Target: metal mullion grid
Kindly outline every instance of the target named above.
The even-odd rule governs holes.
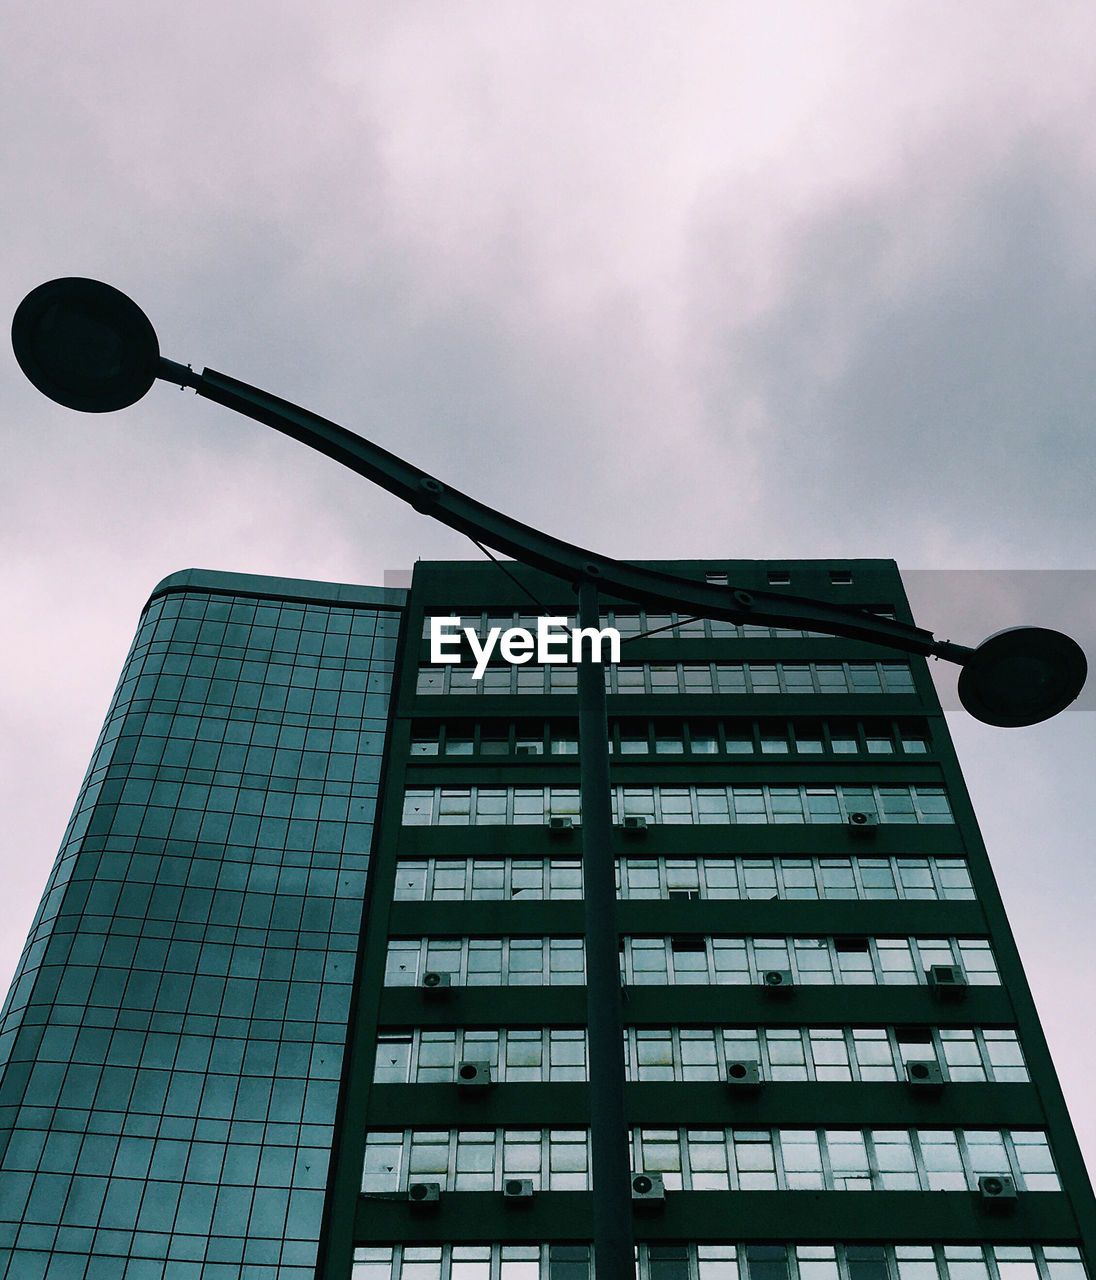
[[[515,611],[506,612],[502,611],[495,612],[488,609],[484,611],[483,638],[491,627],[496,626],[505,629],[514,625]]]
[[[434,900],[435,883],[436,873],[443,862],[447,870],[459,863],[462,864],[464,872],[461,890],[462,895],[466,895],[469,887],[469,859],[443,859],[429,858],[429,871],[428,900]],[[445,901],[451,899],[439,899]]]
[[[947,1061],[940,1027],[928,1027],[932,1049],[937,1063],[946,1074],[946,1078],[951,1079],[951,1064]],[[974,1034],[973,1042],[979,1055],[983,1072],[983,1079],[988,1082],[994,1082],[993,1073],[983,1055],[977,1028],[958,1028],[954,1030],[971,1030]],[[901,1055],[901,1045],[895,1028],[894,1040],[898,1048],[898,1057],[897,1061],[900,1073],[904,1072],[905,1062]]]
[[[866,888],[863,883],[859,857],[849,855],[847,859],[850,865],[856,900],[868,900]],[[826,899],[830,896],[826,892],[823,869],[822,865],[823,861],[846,861],[846,859],[829,859],[813,858],[816,871],[816,883],[819,888],[820,899]],[[884,859],[892,863],[895,859]]]
[[[409,1054],[407,1078],[409,1083],[417,1083],[420,1066],[420,1057],[423,1027],[414,1027],[411,1032],[412,1040]],[[458,1058],[458,1051],[455,1034],[454,1039],[454,1059]]]
[[[879,900],[868,898],[867,889],[863,882],[861,859],[853,855],[849,860],[851,864],[854,884],[856,889],[856,898],[860,900]],[[904,898],[898,874],[897,858],[892,858],[885,859],[892,867],[892,877],[895,887],[896,896],[900,899]]]
[[[888,1047],[891,1054],[891,1058],[896,1080],[903,1081],[905,1072],[905,1062],[898,1037],[896,1026],[890,1025],[885,1028]],[[943,1055],[938,1027],[929,1027],[933,1048],[936,1055],[938,1064],[946,1070],[947,1065]]]
[[[863,1082],[858,1056],[856,1052],[856,1039],[853,1026],[841,1026],[841,1030],[849,1066],[850,1076],[853,1082]],[[894,1047],[891,1041],[889,1027],[886,1031],[886,1043],[893,1056]]]
[[[875,1129],[867,1128],[860,1131],[864,1134],[869,1166],[869,1171],[873,1190],[882,1190],[882,1181],[883,1172],[880,1168],[875,1146]],[[915,1169],[920,1188],[927,1191],[929,1184],[916,1136],[917,1130],[903,1127],[897,1131],[903,1132],[908,1136],[913,1154]]]
[[[724,1128],[724,1138],[728,1161],[728,1184],[731,1191],[741,1191],[741,1173],[737,1160],[737,1149],[734,1137],[735,1131],[744,1130],[755,1132],[766,1131],[766,1126],[758,1126],[755,1130],[744,1124]],[[769,1138],[768,1146],[773,1158],[774,1179],[778,1190],[786,1190],[786,1180],[779,1140],[779,1129],[767,1127]]]
[[[678,1026],[669,1027],[672,1067],[675,1080],[685,1081],[685,1066],[681,1035],[682,1028]],[[715,1039],[715,1028],[712,1027],[713,1039]],[[717,1049],[717,1064],[719,1055]]]
[[[945,886],[939,864],[941,860],[938,856],[930,856],[928,860],[932,877],[940,900],[949,901],[979,901],[970,874],[970,867],[965,858],[949,858],[945,861],[961,862],[966,870],[969,889],[976,895],[972,898],[950,898],[948,890]]]
[[[657,858],[660,883],[660,896],[668,900],[671,890],[685,889],[689,892],[694,892],[700,895],[701,890],[706,888],[702,859],[695,857],[675,858]],[[669,881],[669,863],[675,864],[674,869],[678,872],[691,871],[696,879],[696,884],[687,886],[670,886]]]
[[[926,972],[929,966],[921,954],[921,941],[929,942],[933,940],[927,937],[921,938],[914,936],[908,939],[909,948],[914,964],[914,971],[919,985],[924,985],[926,981]],[[942,939],[947,942],[951,955],[951,962],[954,966],[965,969],[962,963],[962,957],[957,944],[957,939],[952,936],[947,936]]]
[[[403,859],[397,866],[397,877],[403,868],[419,866],[424,868],[423,886],[424,890],[423,901],[472,901],[472,894],[475,890],[475,873],[477,864],[503,865],[503,897],[510,891],[510,871],[512,858],[422,858],[418,859]],[[441,870],[451,870],[458,867],[463,868],[463,881],[460,899],[435,899],[434,893],[437,889],[437,873]],[[419,901],[419,899],[403,899],[400,901]],[[482,901],[498,901],[491,898]]]
[[[519,694],[540,693],[548,692],[549,668],[547,664],[539,664],[531,662],[524,664],[511,664],[510,692]],[[538,691],[535,687],[531,689],[527,686],[533,683],[531,676],[527,673],[524,687],[521,678],[521,672],[530,673],[539,669],[540,675],[540,687]]]
[[[757,1029],[760,1061],[766,1080],[773,1080],[773,1064],[768,1034],[769,1028],[762,1026]],[[815,1070],[812,1051],[807,1027],[798,1026],[784,1029],[795,1030],[799,1036],[804,1058],[804,1067],[808,1081],[815,1081]]]
[[[898,895],[901,900],[915,901],[924,899],[908,898],[907,889],[902,880],[901,863],[915,861],[926,861],[936,900],[945,900],[946,896],[937,865],[937,857],[928,856],[923,859],[893,857],[892,861],[894,865],[894,879]]]
[[[814,1056],[815,1044],[823,1042],[814,1040],[814,1032],[839,1031],[839,1042],[843,1045],[851,1078],[855,1078],[852,1074],[852,1054],[850,1048],[850,1038],[851,1028],[843,1027],[803,1027],[801,1030],[808,1070],[809,1079],[814,1082],[819,1082],[819,1065]],[[822,1064],[828,1066],[834,1064]]]
[[[641,1078],[640,1073],[639,1047],[640,1032],[658,1032],[664,1028],[638,1027],[634,1025],[628,1025],[623,1029],[626,1048],[626,1063],[627,1079],[638,1082]],[[680,1063],[672,1028],[670,1028],[671,1036],[671,1063],[672,1079],[677,1082],[680,1078],[679,1069]]]
[[[671,936],[662,936],[660,940],[662,944],[664,963],[664,977],[661,983],[638,983],[635,985],[647,985],[651,986],[664,985],[674,985],[673,951]],[[634,982],[634,956],[632,946],[633,939],[630,937],[626,939],[627,945],[626,951]],[[705,938],[706,954],[711,944],[710,938]]]
[[[679,985],[704,985],[711,986],[716,985],[716,974],[714,952],[714,940],[712,936],[706,934],[703,939],[707,982],[703,983],[683,983]],[[674,963],[674,950],[672,940],[674,935],[669,935],[664,940],[667,962],[666,971],[668,985],[678,985]]]
[[[1013,1129],[1003,1126],[1000,1131],[1007,1158],[1018,1189],[1026,1189],[1026,1175],[1021,1167],[1013,1137]],[[959,1135],[960,1148],[962,1152],[965,1166],[969,1163],[969,1158],[966,1141],[965,1130],[960,1130]],[[1047,1148],[1050,1152],[1051,1156],[1052,1169],[1060,1184],[1060,1179],[1057,1163],[1054,1159],[1053,1151],[1049,1146],[1049,1136],[1043,1131],[1047,1141]],[[972,1177],[972,1185],[976,1185],[976,1178]]]
[[[629,872],[630,867],[635,864],[647,862],[653,862],[656,866],[660,866],[660,859],[654,858],[634,858],[624,855],[616,859],[616,882],[618,897],[622,900],[631,900],[631,886]],[[659,895],[661,897],[661,879]]]
[[[785,882],[784,876],[785,864],[789,861],[804,861],[808,863],[815,882],[816,893],[819,899],[824,896],[821,883],[820,859],[814,857],[810,858],[796,859],[784,856],[775,856],[769,860],[773,863],[775,881],[778,895],[780,899],[788,899],[788,887]]]
[[[921,1189],[930,1190],[929,1173],[921,1148],[921,1129],[912,1127],[910,1134],[915,1167]],[[969,1163],[962,1140],[957,1137],[957,1143],[964,1180],[968,1190],[971,1184]],[[959,1132],[953,1128],[945,1128],[937,1132],[947,1132],[955,1135]]]
[[[799,1028],[807,1072],[808,1080],[812,1082],[819,1082],[818,1067],[814,1054],[815,1043],[811,1035],[811,1031],[818,1029],[804,1026]]]
[[[726,694],[726,696],[734,696],[741,692],[749,692],[750,684],[748,664],[741,662],[714,662],[707,665],[709,672],[710,691],[715,694]],[[720,688],[719,673],[719,668],[741,668],[743,675],[743,690],[730,689],[724,690]]]
[[[693,1190],[692,1181],[693,1172],[691,1167],[689,1133],[695,1130],[707,1132],[719,1132],[719,1125],[710,1130],[698,1125],[689,1125],[677,1130],[680,1155],[682,1190]],[[732,1145],[730,1138],[730,1130],[723,1128],[724,1152],[727,1162],[728,1189],[734,1189],[731,1184],[731,1170],[736,1168],[732,1153],[728,1148]]]
[[[738,1029],[716,1026],[713,1030],[715,1049],[717,1079],[721,1081],[727,1080],[728,1062],[734,1060],[728,1058],[726,1032]],[[753,1028],[756,1036],[759,1068],[761,1068],[765,1078],[770,1078],[771,1066],[767,1048],[766,1027]],[[744,1030],[751,1030],[751,1028],[740,1028]]]
[[[515,892],[513,880],[515,865],[517,861],[534,863],[540,868],[540,881],[539,888],[540,900],[551,900],[551,858],[538,862],[534,859],[524,858],[518,860],[508,856],[502,860],[503,868],[503,900],[508,901],[512,900]]]
[[[418,1073],[421,1065],[419,1060],[423,1028],[417,1027],[412,1030],[412,1042],[409,1061],[409,1083],[418,1083]],[[541,1039],[541,1064],[539,1081],[546,1081],[550,1079],[550,1027],[539,1028]],[[508,1034],[509,1028],[501,1027],[497,1029],[498,1059],[497,1070],[500,1081],[506,1079]],[[459,1061],[465,1054],[466,1050],[464,1033],[469,1028],[459,1027],[453,1029],[455,1059]],[[431,1028],[424,1028],[433,1031],[437,1029]]]
[[[449,1129],[449,1161],[446,1188],[457,1190],[457,1157],[460,1144],[460,1136],[462,1132],[475,1133],[492,1133],[491,1143],[493,1162],[491,1177],[492,1185],[491,1190],[497,1189],[501,1184],[499,1177],[499,1170],[501,1166],[501,1136],[502,1130],[485,1128]]]
[[[779,790],[796,790],[799,794],[803,823],[776,824],[772,803],[772,784],[760,784],[755,789],[761,791],[765,807],[766,825],[839,825],[839,823],[814,823],[806,801],[806,790],[830,790],[829,786],[821,788],[803,784]],[[433,818],[440,818],[440,801],[442,791],[458,795],[464,794],[466,789],[458,787],[413,788],[432,792],[435,800]],[[831,784],[842,818],[848,818],[849,804],[843,784]],[[661,786],[628,787],[627,790],[652,791],[656,822],[661,818]],[[503,790],[507,795],[506,823],[488,825],[513,825],[513,805],[516,787],[490,788],[485,790]],[[689,791],[693,825],[699,825],[698,787],[690,786],[678,789]],[[881,819],[885,820],[879,798],[880,784],[861,784],[862,788],[870,791],[872,800]],[[916,819],[923,819],[916,788],[909,784],[898,784],[899,789],[907,789],[912,800]],[[735,789],[732,784],[714,790],[724,790],[728,799],[728,816],[733,825],[740,825],[735,822],[733,804]],[[467,790],[469,798],[469,819],[474,817],[480,786],[470,786]],[[625,787],[616,785],[612,790],[615,820],[620,810]],[[544,813],[550,815],[553,791],[570,789],[548,787],[540,788],[548,806]],[[430,825],[460,825],[432,821]],[[535,787],[519,789],[536,791]],[[470,821],[468,825],[480,825]],[[925,825],[923,820],[916,825]]]
[[[813,1130],[815,1134],[819,1152],[822,1171],[823,1188],[829,1190],[836,1189],[834,1172],[828,1146],[827,1131],[823,1126]],[[846,1126],[833,1126],[851,1132],[860,1133],[867,1157],[869,1177],[874,1184],[878,1171],[871,1134],[871,1130]],[[786,1177],[780,1140],[784,1131],[777,1128],[774,1132],[779,1139],[773,1143],[777,1153],[776,1161],[778,1176],[782,1189],[786,1189]],[[873,1185],[872,1190],[879,1189]]]
[[[532,1124],[527,1130],[514,1125],[511,1130],[499,1130],[498,1155],[496,1166],[499,1187],[501,1187],[504,1174],[506,1136],[507,1132],[539,1132],[539,1177],[534,1178],[534,1185],[536,1189],[543,1191],[549,1190],[550,1170],[549,1165],[550,1153],[549,1130]],[[524,1176],[520,1173],[513,1176]]]
[[[834,1189],[834,1179],[824,1129],[813,1129],[820,1158],[822,1186],[826,1190]],[[784,1129],[775,1128],[770,1131],[773,1135],[774,1162],[779,1190],[788,1190],[787,1175],[783,1158],[782,1141]],[[808,1125],[799,1131],[807,1132],[812,1131]]]
[[[991,1280],[1000,1280],[1000,1271],[996,1256],[996,1248],[1021,1247],[1029,1251],[1040,1280],[1051,1280],[1042,1245],[998,1246],[976,1243],[966,1247],[977,1249]],[[743,1280],[747,1277],[746,1245],[738,1242],[720,1242],[723,1247],[732,1250],[736,1276]],[[790,1242],[784,1246],[788,1280],[797,1280],[800,1275],[799,1244]],[[929,1244],[922,1246],[930,1251],[939,1276],[950,1279],[946,1246]],[[417,1247],[398,1244],[387,1247],[391,1250],[390,1280],[402,1280],[404,1249]],[[543,1279],[550,1273],[550,1245],[543,1243],[534,1243],[517,1247],[537,1250],[539,1274]],[[453,1244],[434,1245],[440,1252],[438,1280],[450,1280]],[[689,1280],[698,1280],[701,1243],[685,1245]],[[832,1245],[840,1280],[849,1280],[847,1245],[841,1241]],[[490,1245],[490,1280],[500,1280],[503,1250],[511,1246],[495,1243]],[[650,1274],[649,1244],[640,1242],[637,1249],[637,1274],[641,1280],[647,1280]],[[881,1245],[890,1277],[894,1280],[899,1275],[896,1245]]]
[[[406,1191],[412,1181],[429,1181],[436,1177],[442,1177],[444,1187],[452,1187],[454,1178],[456,1154],[456,1131],[452,1129],[446,1130],[441,1127],[432,1128],[424,1127],[420,1129],[407,1129],[402,1132],[401,1153],[400,1191]],[[412,1173],[410,1167],[416,1133],[447,1133],[446,1150],[446,1172],[441,1175],[434,1173]]]
[[[742,859],[737,857],[721,859],[703,856],[697,858],[699,884],[702,897],[706,900],[710,898],[711,888],[708,882],[708,866],[710,862],[729,862],[734,869],[738,894],[738,899],[711,899],[715,900],[742,900]]]
[[[506,1068],[507,1028],[500,1027],[496,1029],[486,1028],[476,1028],[475,1030],[484,1031],[495,1030],[496,1035],[497,1059],[495,1070],[500,1081],[506,1080]],[[465,1056],[465,1034],[470,1028],[460,1028],[461,1059]]]
[[[1017,1046],[1021,1055],[1023,1070],[1030,1081],[1030,1072],[1020,1039],[1016,1028],[987,1028],[978,1026],[973,1028],[976,1044],[986,1075],[987,1080],[993,1082],[997,1081],[995,1065],[992,1060],[984,1035],[985,1030],[1008,1030],[1013,1032],[1015,1038],[1014,1042]],[[943,1053],[943,1046],[941,1041],[941,1053]]]
[[[419,1069],[422,1064],[419,1060],[423,1039],[423,1030],[444,1030],[444,1028],[435,1028],[411,1027],[411,1045],[407,1052],[407,1073],[406,1084],[419,1084]],[[460,1047],[457,1043],[457,1033],[453,1033],[453,1057],[460,1058]],[[380,1047],[380,1036],[375,1046]]]
[[[941,1028],[934,1026],[929,1028],[934,1053],[938,1064],[948,1080],[951,1079],[951,1065],[948,1061],[941,1033]],[[995,1082],[994,1072],[983,1043],[980,1028],[971,1028],[974,1038],[974,1043],[982,1068],[986,1082]],[[904,1063],[899,1062],[899,1069],[904,1071]],[[958,1031],[966,1028],[953,1028]]]
[[[674,1081],[685,1081],[685,1066],[681,1035],[682,1028],[677,1025],[666,1028],[670,1034],[671,1067]],[[647,1030],[662,1030],[662,1028],[643,1028]],[[715,1028],[712,1028],[713,1040]]]
[[[832,939],[828,940],[832,948],[831,955],[834,962],[835,978],[840,984],[853,986],[864,985],[884,986],[889,985],[886,981],[878,946],[878,939],[874,936],[868,935],[867,940],[871,967],[872,983],[844,983],[844,974],[840,967],[837,951]],[[922,978],[917,968],[917,955],[913,955],[915,974]]]
[[[955,1137],[962,1167],[963,1176],[968,1190],[977,1189],[977,1177],[974,1173],[966,1141],[965,1130],[961,1128],[950,1128],[943,1131],[952,1133]],[[1019,1173],[1008,1129],[990,1129],[986,1131],[1003,1135],[1003,1143],[1010,1168],[1007,1172],[1014,1178],[1018,1187],[1023,1188],[1023,1178]],[[921,1150],[921,1128],[910,1129],[913,1140],[913,1148],[919,1177],[925,1190],[929,1188],[928,1173]],[[1007,1171],[1001,1170],[1002,1175]]]

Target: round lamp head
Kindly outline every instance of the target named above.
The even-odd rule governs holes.
[[[1081,692],[1087,675],[1087,662],[1082,648],[1068,636],[1052,630],[1033,627],[1020,627],[1002,631],[985,640],[963,666],[958,681],[959,699],[969,713],[982,722],[1001,727],[1017,727],[1035,724],[1050,718],[1070,705]]]
[[[123,293],[102,282],[71,276],[37,286],[19,305],[12,324],[12,342],[16,359],[28,379],[46,396],[67,407],[86,412],[108,412],[126,407],[143,397],[155,379],[159,362],[159,349],[155,331],[142,310]]]

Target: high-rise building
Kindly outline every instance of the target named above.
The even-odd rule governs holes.
[[[165,580],[148,605],[0,1025],[5,1277],[245,1280],[322,1276],[325,1280],[587,1280],[592,1232],[576,671],[570,663],[492,660],[478,680],[471,662],[431,663],[430,617],[457,617],[477,635],[575,612],[574,593],[558,580],[510,564],[418,563],[409,593],[190,571]],[[797,631],[674,617],[606,599],[603,622],[622,634],[620,662],[606,665],[635,1235],[640,1280],[1083,1280],[1096,1258],[1096,1206],[925,662],[878,647]],[[860,605],[910,620],[899,576],[890,561],[660,563],[680,575]]]

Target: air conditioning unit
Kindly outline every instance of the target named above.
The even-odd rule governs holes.
[[[550,832],[555,833],[570,833],[573,827],[573,819],[569,816],[551,816],[548,821],[548,827]]]
[[[490,1064],[482,1061],[460,1061],[457,1070],[457,1082],[462,1089],[476,1090],[491,1086],[493,1082]]]
[[[440,1184],[432,1182],[413,1182],[408,1186],[407,1199],[412,1205],[423,1206],[437,1206],[440,1199]]]
[[[524,757],[537,756],[541,754],[538,748],[532,745],[518,745],[515,751],[515,755]]]
[[[647,828],[647,817],[638,815],[628,815],[623,818],[622,827],[624,831],[632,834],[645,833]]]
[[[449,972],[429,971],[424,974],[420,988],[424,996],[428,999],[439,1000],[446,999],[452,994],[452,976]]]
[[[755,1091],[761,1087],[762,1081],[759,1062],[752,1060],[728,1062],[726,1080],[727,1084],[736,1091],[746,1092]]]
[[[633,1175],[631,1187],[632,1199],[634,1203],[653,1205],[664,1203],[665,1199],[665,1191],[662,1176],[658,1174],[641,1173]]]
[[[905,1064],[906,1078],[911,1091],[919,1093],[938,1093],[943,1089],[945,1081],[940,1065],[935,1061],[912,1061]]]
[[[865,836],[875,836],[879,825],[877,815],[862,811],[854,811],[848,815],[847,825],[851,834]]]
[[[510,1201],[531,1202],[534,1196],[534,1186],[531,1179],[520,1179],[513,1178],[504,1180],[503,1187],[503,1199]]]
[[[961,966],[938,964],[930,967],[926,972],[928,986],[939,999],[953,1001],[961,1000],[966,996],[967,978]]]
[[[766,970],[762,976],[761,983],[768,995],[773,998],[789,998],[794,992],[794,979],[791,970]]]
[[[993,1212],[1012,1212],[1017,1208],[1018,1195],[1014,1179],[1010,1175],[984,1175],[978,1178],[978,1195],[982,1207]]]

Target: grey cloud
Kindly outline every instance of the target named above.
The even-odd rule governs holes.
[[[1091,253],[1091,242],[1078,246],[1064,201],[1069,183],[1028,150],[1007,167],[958,192],[935,241],[917,223],[938,216],[916,186],[932,155],[897,189],[832,210],[801,228],[784,263],[782,297],[756,323],[729,327],[707,357],[716,407],[752,395],[764,405],[769,431],[754,443],[765,458],[764,482],[779,512],[785,495],[812,495],[819,517],[837,515],[838,541],[853,532],[862,545],[901,547],[904,559],[921,558],[933,527],[946,524],[981,551],[990,530],[1001,563],[1042,563],[1069,544],[1073,566],[1086,563],[1094,551],[1089,502],[1096,451],[1091,425],[1096,411],[1090,368],[1096,333],[1091,276],[1078,267]]]

